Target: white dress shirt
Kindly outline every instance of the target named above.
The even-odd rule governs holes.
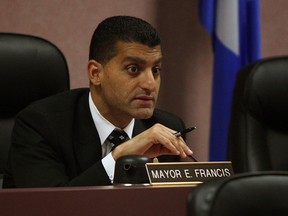
[[[115,161],[110,151],[111,147],[108,145],[111,144],[107,140],[107,138],[113,130],[117,127],[112,124],[106,119],[102,116],[94,103],[91,96],[91,91],[89,94],[89,106],[92,116],[95,125],[99,135],[102,148],[102,163],[112,183],[113,183],[115,167]],[[135,122],[135,121],[134,117],[129,124],[123,129],[127,134],[130,139],[131,139]]]

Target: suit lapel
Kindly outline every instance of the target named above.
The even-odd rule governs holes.
[[[78,163],[79,170],[80,172],[87,169],[98,161],[102,159],[102,150],[99,136],[93,121],[89,107],[88,98],[88,94],[85,94],[79,99],[77,113],[76,111],[75,116],[74,143],[75,153]]]
[[[149,128],[153,125],[150,119],[144,120],[135,119],[135,123],[133,131],[133,135],[132,135],[133,137],[141,133]]]

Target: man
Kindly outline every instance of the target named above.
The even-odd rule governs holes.
[[[22,111],[17,117],[12,137],[12,144],[6,173],[4,177],[4,187],[43,187],[62,186],[107,185],[113,183],[115,162],[119,157],[127,155],[143,155],[151,158],[158,157],[160,161],[177,161],[180,157],[185,158],[192,153],[181,137],[176,137],[173,133],[184,129],[184,123],[177,117],[164,111],[154,110],[160,85],[161,62],[162,58],[159,36],[155,29],[148,23],[138,18],[125,16],[116,16],[104,20],[96,29],[91,39],[88,67],[88,75],[90,82],[90,89],[75,89],[37,102]],[[130,139],[112,149],[110,135],[115,128],[123,130],[127,133]]]

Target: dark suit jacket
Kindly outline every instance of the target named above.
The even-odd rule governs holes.
[[[3,186],[6,188],[11,187],[37,187],[70,186],[109,185],[111,183],[101,162],[102,156],[102,151],[98,134],[89,109],[88,98],[89,89],[75,89],[37,102],[22,110],[16,119],[12,138],[12,142],[7,169],[4,178]],[[155,110],[153,115],[150,119],[144,120],[136,120],[133,132],[133,137],[155,124],[159,123],[178,131],[183,129],[184,125],[181,119],[172,114],[163,111]],[[161,156],[159,161],[177,161],[180,157],[170,156]]]

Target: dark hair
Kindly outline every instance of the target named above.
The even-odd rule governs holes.
[[[135,42],[143,44],[148,46],[153,47],[160,44],[160,38],[156,29],[147,22],[139,18],[128,16],[113,16],[102,21],[95,30],[90,43],[89,59],[93,59],[103,64],[107,63],[111,58],[117,55],[116,43],[119,41],[130,42]]]

